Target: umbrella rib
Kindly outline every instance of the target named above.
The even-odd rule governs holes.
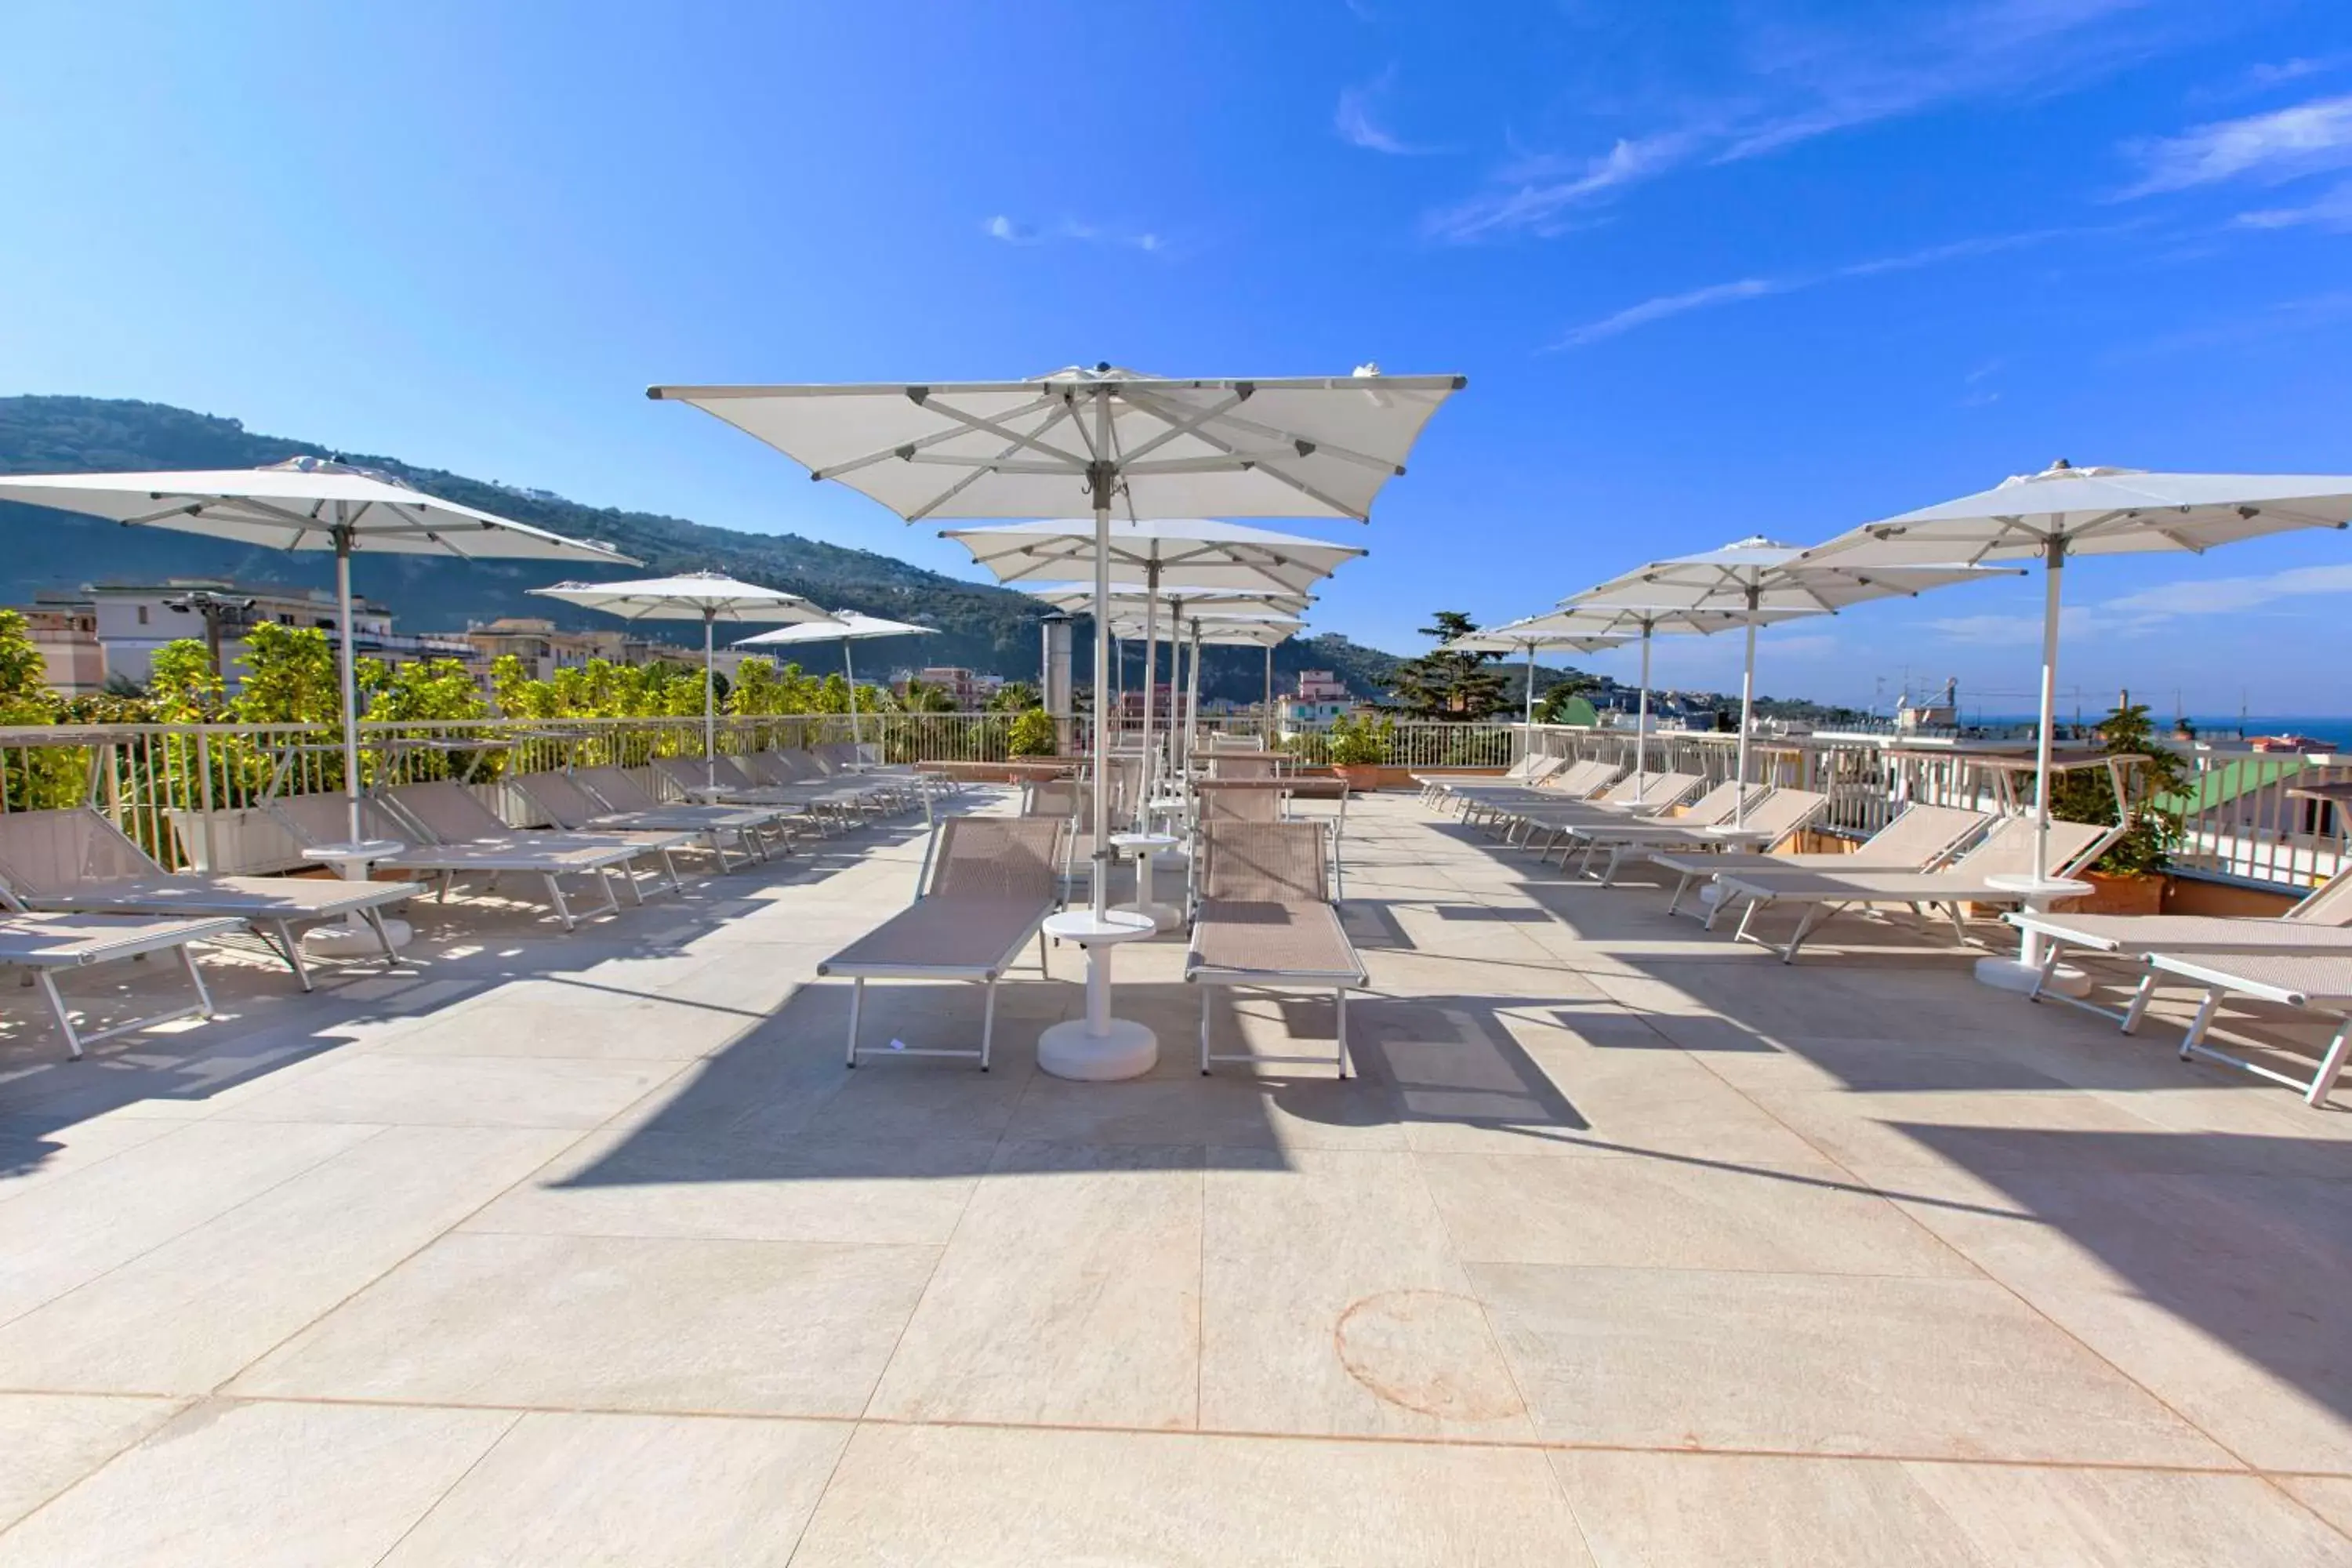
[[[1130,398],[1140,410],[1153,414],[1170,426],[1165,430],[1124,454],[1122,467],[1139,459],[1159,447],[1197,430],[1202,426],[1227,414],[1244,401],[1246,395],[1236,390],[1226,401],[1181,421],[1171,419],[1167,414],[1150,406],[1145,402]]]
[[[907,521],[911,523],[933,515],[992,470],[990,466],[975,465],[971,472],[919,509],[907,514]],[[1053,410],[1034,434],[1041,436],[1064,418],[1071,417],[1073,412],[1066,400]],[[1017,440],[997,456],[999,461],[1019,448],[1022,443]]]
[[[1292,447],[1295,455],[1305,456],[1296,452],[1296,444],[1304,441],[1317,453],[1346,460],[1392,476],[1402,472],[1402,466],[1340,446],[1296,435],[1255,421],[1237,416],[1228,416],[1223,422],[1238,431]],[[1171,417],[1164,408],[1154,406],[1159,400],[1150,395],[1128,393],[1130,401],[1164,419]]]
[[[994,419],[967,413],[938,400],[927,400],[921,406],[955,421],[967,431],[994,435],[1013,442],[1016,447],[1027,447],[1065,464],[1084,469],[1086,459],[1073,453],[1038,439],[1056,421],[1051,418],[1035,432],[1024,435],[1000,422],[1003,418],[1018,417],[1025,409]]]
[[[812,478],[816,479],[835,479],[842,475],[903,455],[911,450],[921,450],[968,433],[961,426],[920,437],[910,443],[898,443],[861,457],[811,469]],[[1029,404],[1007,412],[1001,418],[1011,419],[1053,406],[1060,400],[1048,396],[1040,396]]]

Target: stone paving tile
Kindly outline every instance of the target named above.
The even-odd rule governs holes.
[[[1039,1563],[1149,1563],[1171,1568],[1291,1568],[1303,1563],[1349,1564],[1349,1568],[1422,1568],[1439,1563],[1477,1563],[1483,1568],[1574,1568],[1591,1563],[1574,1517],[1540,1453],[1428,1444],[1391,1445],[1151,1434],[866,1426],[855,1436],[804,1535],[793,1568],[837,1568],[873,1563],[953,1563],[960,1568],[1031,1568]]]
[[[167,1399],[108,1397],[42,1393],[0,1394],[0,1530],[4,1530],[166,1421],[181,1405]]]

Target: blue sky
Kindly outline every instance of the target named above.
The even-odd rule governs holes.
[[[252,426],[730,526],[795,531],[967,572],[957,552],[691,411],[646,403],[647,382],[995,377],[1103,358],[1171,374],[1337,374],[1360,363],[1471,376],[1359,538],[1373,553],[1331,584],[1317,622],[1399,649],[1435,606],[1506,619],[1637,563],[1759,531],[1802,543],[2053,459],[2189,469],[2352,471],[2343,373],[2352,325],[2352,7],[2286,0],[1964,0],[1497,4],[1345,0],[1224,5],[269,5],[216,0],[207,6],[13,6],[0,21],[0,133],[11,174],[0,230],[0,389],[150,397],[240,417]],[[2092,706],[2121,685],[2195,710],[2352,712],[2352,539],[2332,534],[2245,544],[2212,557],[2085,562],[2072,575],[2063,683]],[[1965,588],[1765,634],[1764,689],[1844,700],[1949,674],[1988,709],[2023,708],[2036,658],[2037,583]],[[1738,649],[1723,637],[1660,643],[1661,683],[1728,684]]]

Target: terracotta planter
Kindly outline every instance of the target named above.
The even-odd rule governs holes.
[[[1352,793],[1369,793],[1376,791],[1380,785],[1384,770],[1381,764],[1333,764],[1331,771],[1347,781]]]
[[[2078,873],[2077,879],[2090,883],[2096,890],[2084,897],[2058,902],[2053,909],[2070,912],[2126,915],[2157,914],[2162,910],[2165,879],[2162,876],[2144,873],[2116,874],[2095,872]]]

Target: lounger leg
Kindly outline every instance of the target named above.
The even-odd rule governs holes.
[[[2220,990],[2209,988],[2200,1005],[2183,1037],[2179,1052],[2180,1059],[2189,1060],[2199,1047],[2223,995]]]
[[[1844,907],[1841,905],[1814,905],[1808,909],[1780,954],[1783,963],[1792,963],[1802,943],[1812,931]]]
[[[857,1066],[857,1038],[863,993],[864,978],[853,978],[853,990],[849,1012],[845,1065],[852,1069]]]
[[[2045,938],[2045,952],[2042,963],[2036,967],[2034,982],[2027,995],[2030,1002],[2038,1002],[2053,973],[2059,959],[2060,946],[2055,941]]]
[[[1210,1032],[1211,1024],[1210,986],[1200,984],[1201,1005],[1199,1030],[1199,1068],[1202,1076],[1209,1076],[1211,1069],[1210,1055],[1211,1051]]]
[[[1612,847],[1607,863],[1600,879],[1601,886],[1612,887],[1615,874],[1621,868],[1624,854],[1624,846]]]
[[[314,988],[300,953],[299,945],[295,940],[287,922],[279,921],[274,923],[283,956],[298,980],[300,989],[307,994]]]
[[[202,976],[190,944],[183,942],[178,951],[198,999],[201,1016],[208,1020],[215,1016],[215,1008],[207,987]]]
[[[2136,1033],[2153,998],[2158,982],[2158,972],[2151,966],[2147,969],[2139,983],[2121,1021],[2121,1032],[2126,1034]]]
[[[360,911],[362,918],[373,930],[383,952],[387,971],[396,968],[399,961],[396,949],[390,936],[385,918],[381,908],[369,908]]]
[[[2352,1055],[2352,1018],[2346,1018],[2340,1025],[2305,1096],[2306,1102],[2315,1108],[2326,1104],[2335,1085],[2344,1071],[2348,1055]]]
[[[1353,1076],[1352,1062],[1348,1041],[1348,990],[1344,986],[1335,990],[1337,1052],[1339,1077],[1348,1079]]]
[[[1677,883],[1670,898],[1667,912],[1671,915],[1678,912],[1680,903],[1693,883],[1696,875],[1686,871],[1680,874]]]
[[[1042,977],[1051,978],[1048,963],[1048,941],[1041,926],[1038,935],[1039,965]]]
[[[629,894],[632,904],[636,907],[643,907],[645,900],[643,891],[633,858],[619,868],[621,878]],[[608,892],[611,885],[607,881]]]
[[[997,996],[997,981],[992,977],[985,983],[985,994],[982,1037],[980,1053],[980,1070],[986,1073],[990,1067],[995,1007]]]
[[[47,968],[37,968],[32,972],[50,1007],[68,1045],[70,1059],[80,1059],[84,1054],[81,1039],[72,1024],[68,1009],[53,979]]]
[[[675,860],[674,851],[666,846],[658,852],[672,892],[682,896],[682,879]]]
[[[1750,898],[1747,901],[1734,932],[1735,942],[1750,940],[1749,933],[1752,921],[1765,900]],[[1715,905],[1708,921],[1709,930],[1714,926],[1714,916],[1719,914],[1730,901],[1730,895],[1727,895]]]
[[[576,923],[555,875],[550,871],[541,875],[551,905],[558,916],[563,930],[568,932],[576,930]]]

